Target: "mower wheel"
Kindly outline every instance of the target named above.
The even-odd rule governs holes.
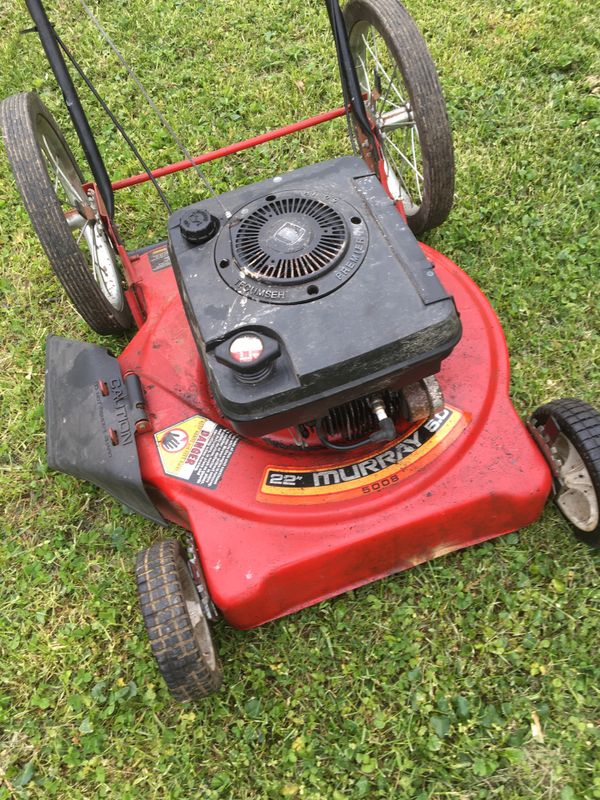
[[[554,499],[560,511],[571,525],[576,537],[594,548],[600,548],[600,412],[587,403],[577,399],[561,399],[542,406],[531,415],[529,422],[549,462],[554,474]]]
[[[124,295],[116,252],[97,209],[94,191],[83,189],[84,179],[54,118],[36,94],[31,92],[13,95],[0,104],[0,122],[10,165],[27,212],[52,267],[78,312],[93,330],[101,334],[114,334],[132,328],[133,320]]]
[[[397,0],[350,0],[343,9],[351,51],[368,113],[379,134],[383,156],[380,168],[386,176],[387,190],[394,200],[402,200],[409,227],[417,234],[438,226],[447,218],[453,204],[454,182],[454,160],[452,138],[445,103],[435,67],[423,38],[404,6]]]
[[[161,674],[174,698],[182,702],[200,699],[218,690],[222,681],[221,666],[214,647],[208,623],[190,571],[184,549],[176,539],[157,542],[137,556],[136,577],[141,608],[153,652],[158,664]]]

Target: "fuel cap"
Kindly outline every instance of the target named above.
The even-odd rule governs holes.
[[[217,232],[219,228],[219,221],[207,211],[203,209],[196,209],[183,216],[180,222],[180,228],[183,236],[189,241],[195,244],[200,244],[209,241]]]

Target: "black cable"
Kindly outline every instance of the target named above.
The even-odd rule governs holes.
[[[146,163],[122,125],[112,112],[95,87],[84,71],[60,37],[55,33],[56,39],[60,47],[74,68],[83,80],[104,111],[111,120],[140,164],[152,183],[168,213],[172,214],[172,209],[165,195],[153,174],[150,168]]]
[[[217,193],[204,172],[194,159],[186,146],[166,117],[160,110],[135,72],[132,66],[128,63],[123,54],[89,6],[84,0],[79,0],[80,4],[96,29],[114,53],[131,80],[135,83],[139,90],[162,124],[178,147],[184,157],[196,173],[205,187],[220,206],[226,219],[231,218],[231,213],[225,206],[221,198]]]
[[[329,441],[326,437],[322,427],[322,420],[320,419],[316,421],[316,432],[319,439],[323,445],[330,449],[340,451],[347,451],[356,449],[373,443],[371,438],[360,441],[350,445],[336,445]]]

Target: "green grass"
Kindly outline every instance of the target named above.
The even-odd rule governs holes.
[[[218,623],[216,632],[225,672],[225,690],[203,705],[180,707],[171,702],[154,666],[137,606],[132,570],[135,553],[160,533],[90,486],[48,471],[44,462],[43,394],[44,340],[49,332],[93,340],[65,300],[29,227],[2,152],[0,159],[0,390],[3,423],[0,435],[0,528],[0,800],[11,798],[149,798],[298,798],[336,800],[356,798],[589,800],[600,797],[597,557],[575,542],[554,509],[525,531],[444,558],[245,634]],[[420,0],[409,6],[429,41],[445,89],[455,135],[458,173],[456,207],[447,224],[427,240],[461,264],[487,292],[505,326],[512,357],[514,401],[522,413],[551,398],[567,395],[598,402],[600,380],[598,142],[597,10],[592,0]],[[193,151],[212,148],[339,103],[335,64],[324,11],[317,0],[236,2],[224,0],[102,0],[101,17]],[[76,0],[49,0],[58,28],[154,165],[177,159],[178,154],[85,22]],[[347,151],[343,121],[211,166],[208,173],[218,191]],[[60,98],[35,36],[18,35],[29,23],[22,5],[1,0],[0,96],[34,88],[68,128]],[[117,219],[132,246],[164,237],[165,217],[149,189],[120,194]],[[139,169],[102,114],[90,107],[90,116],[115,178]],[[164,182],[175,206],[203,196],[198,182],[190,175]],[[532,735],[532,723],[538,720],[544,737]]]

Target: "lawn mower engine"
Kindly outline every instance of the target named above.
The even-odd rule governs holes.
[[[358,157],[347,157],[304,168],[179,210],[169,218],[169,251],[184,306],[218,408],[243,437],[263,437],[291,427],[295,444],[306,447],[314,443],[341,450],[396,438],[396,421],[424,418],[443,409],[443,398],[432,377],[460,339],[461,327],[455,304],[436,276],[433,263],[428,260],[379,181]]]

